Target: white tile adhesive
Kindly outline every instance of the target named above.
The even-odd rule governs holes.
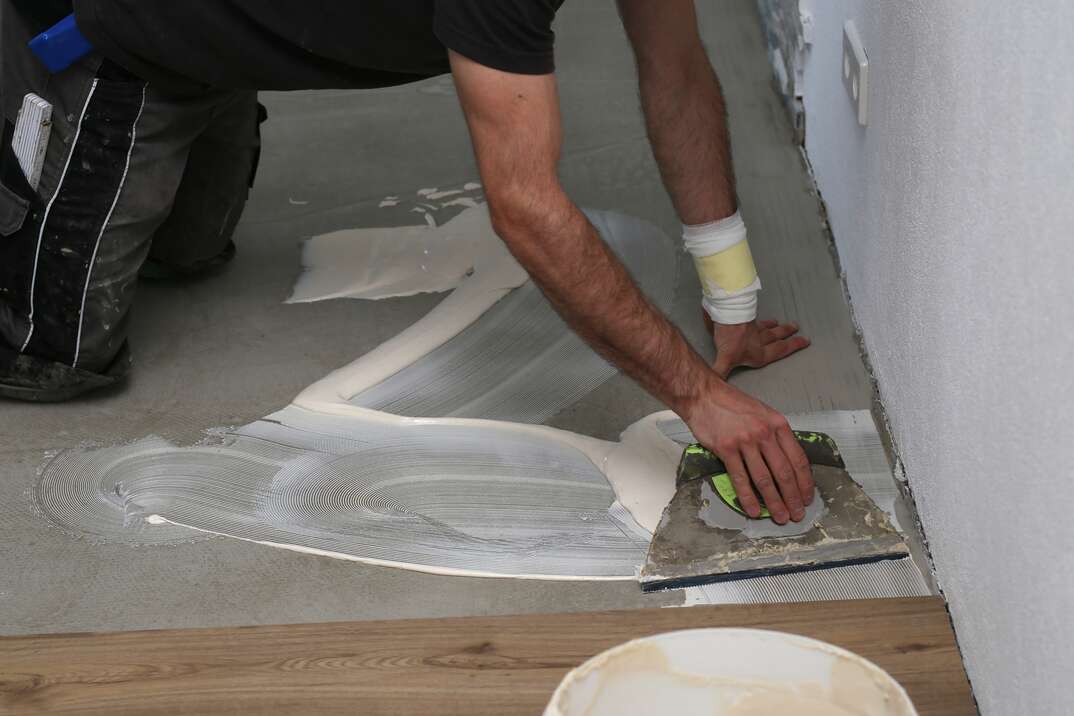
[[[614,375],[614,370],[581,342],[557,316],[492,231],[485,206],[467,210],[444,225],[482,249],[471,254],[473,269],[431,313],[396,337],[306,389],[288,407],[257,422],[219,435],[215,444],[178,448],[156,438],[114,448],[62,452],[45,468],[34,493],[40,511],[69,531],[84,531],[97,540],[167,541],[176,539],[174,526],[159,540],[135,518],[338,557],[440,573],[545,578],[632,579],[647,546],[647,533],[625,513],[608,513],[616,498],[602,467],[620,445],[521,421],[537,422],[565,408]],[[674,245],[652,225],[615,213],[589,212],[591,220],[661,309],[673,299],[676,261]],[[399,243],[421,245],[444,238],[437,228],[396,232]],[[364,407],[362,402],[396,404],[408,399],[421,418]],[[390,272],[424,274],[419,265],[394,260],[414,254],[405,248],[383,266]],[[396,393],[377,389],[385,381],[400,386]],[[653,422],[646,437],[659,436]]]
[[[399,208],[395,219],[403,211],[406,221],[415,221],[414,213],[422,215],[414,226],[393,226],[341,230],[313,237],[302,244],[302,271],[286,303],[303,303],[336,298],[376,299],[453,290],[470,274],[481,257],[502,251],[501,243],[493,232],[485,230],[487,219],[484,210],[468,212],[464,209],[481,207],[484,195],[480,183],[469,182],[460,186],[444,190],[420,189],[413,197],[387,196],[377,205],[382,209]]]
[[[287,303],[303,303],[335,298],[376,299],[455,289],[473,269],[476,261],[493,249],[499,238],[479,229],[485,218],[482,211],[466,211],[440,226],[430,226],[424,222],[419,226],[349,229],[317,236],[304,243],[302,254],[303,270]]]
[[[631,426],[616,443],[538,425],[609,379],[616,372],[569,330],[492,232],[484,206],[467,209],[440,227],[362,231],[335,238],[340,262],[362,259],[364,274],[339,271],[349,282],[344,290],[304,293],[309,300],[340,295],[380,297],[452,283],[458,287],[423,319],[369,353],[307,388],[287,407],[249,425],[218,433],[210,443],[180,448],[156,437],[110,448],[60,452],[44,469],[32,495],[40,512],[63,529],[99,541],[166,543],[211,533],[311,553],[440,574],[551,579],[633,580],[664,506],[671,497],[685,426],[670,412],[656,413]],[[591,211],[587,215],[658,307],[666,310],[675,292],[675,246],[651,224],[615,213]],[[825,430],[836,438],[856,478],[894,488],[872,420],[865,411],[793,418],[796,427]],[[451,269],[431,277],[421,263],[427,249],[451,243],[465,247]],[[351,249],[342,244],[367,240],[373,246]]]

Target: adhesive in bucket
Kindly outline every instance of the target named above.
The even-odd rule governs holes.
[[[562,682],[545,712],[546,716],[601,716],[626,713],[674,713],[680,716],[755,716],[777,713],[793,713],[799,716],[913,716],[917,713],[900,685],[878,667],[851,653],[820,641],[778,632],[744,629],[704,629],[669,633],[630,642],[596,656],[570,673]]]

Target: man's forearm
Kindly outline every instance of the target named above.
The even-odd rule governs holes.
[[[749,332],[756,318],[760,283],[746,237],[746,227],[737,211],[733,168],[724,102],[718,79],[709,62],[691,17],[689,22],[678,20],[671,38],[681,40],[681,44],[669,44],[668,36],[653,33],[653,27],[643,26],[649,43],[639,43],[637,52],[639,79],[643,106],[651,142],[665,184],[684,225],[684,246],[694,259],[704,293],[702,303],[707,315],[719,326],[738,325],[737,332]],[[636,31],[637,23],[654,10],[652,5],[630,8]]]
[[[569,325],[603,356],[637,381],[652,394],[685,418],[700,394],[709,393],[723,383],[690,346],[682,335],[642,294],[623,265],[605,244],[595,229],[563,193],[553,191],[552,196],[533,202],[532,210],[511,216],[498,215],[493,203],[493,216],[497,231]]]
[[[556,171],[562,138],[558,114],[558,98],[553,77],[513,76],[487,68],[452,52],[453,71],[474,144],[494,228],[569,325],[596,350],[687,420],[699,395],[712,397],[725,385],[661,313],[648,302],[624,268],[585,217],[563,192]]]
[[[726,109],[719,81],[700,42],[691,41],[674,53],[661,53],[651,56],[639,52],[637,58],[641,99],[648,133],[663,180],[682,222],[686,224],[702,224],[733,215],[737,208],[730,139],[727,124]]]

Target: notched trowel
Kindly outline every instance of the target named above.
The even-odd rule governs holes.
[[[849,475],[835,442],[826,433],[794,432],[809,460],[818,492],[802,522],[780,526],[771,521],[765,508],[760,519],[750,519],[740,506],[722,460],[699,444],[686,447],[677,471],[675,495],[665,509],[650,545],[639,579],[643,592],[680,588],[715,582],[804,571],[906,557],[910,553],[902,535],[893,527],[888,517]]]

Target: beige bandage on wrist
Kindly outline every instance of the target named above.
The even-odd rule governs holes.
[[[683,225],[684,246],[693,257],[704,293],[703,307],[714,322],[724,324],[746,323],[755,320],[757,312],[757,294],[761,286],[748,244],[746,227],[738,211],[725,219],[699,225]]]

